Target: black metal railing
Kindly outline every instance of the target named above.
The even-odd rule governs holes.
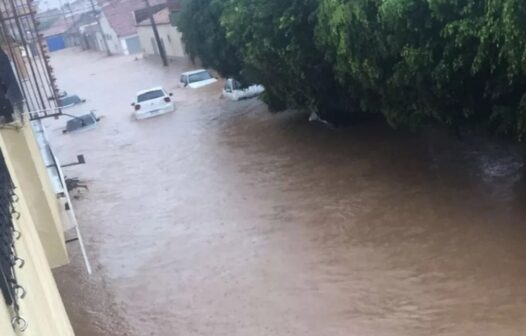
[[[60,115],[60,110],[57,105],[58,90],[56,86],[56,79],[49,61],[48,50],[38,29],[38,23],[36,19],[35,8],[32,0],[1,0],[0,5],[0,46],[8,57],[10,64],[3,64],[0,68],[3,73],[7,73],[8,66],[12,67],[13,76],[2,76],[3,85],[7,88],[8,98],[13,105],[22,104],[29,113],[30,120]],[[11,94],[15,87],[20,93],[15,97]],[[15,83],[11,78],[17,79]]]
[[[27,322],[20,315],[20,300],[24,298],[25,294],[25,289],[17,282],[16,270],[24,266],[24,260],[17,255],[15,244],[15,240],[20,239],[21,233],[16,230],[14,223],[20,216],[15,207],[15,204],[18,200],[13,183],[4,159],[2,152],[0,150],[0,290],[7,306],[11,308],[13,328],[17,328],[21,331],[25,330],[27,326]]]

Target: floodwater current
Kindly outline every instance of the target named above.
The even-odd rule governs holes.
[[[59,131],[65,120],[47,121],[48,133],[62,163],[73,160],[77,154],[84,154],[88,164],[65,169],[68,176],[78,176],[89,183],[89,191],[82,193],[74,203],[95,274],[86,276],[77,244],[68,244],[73,262],[55,271],[58,285],[78,336],[171,335],[243,336],[286,335],[319,336],[361,336],[460,335],[522,336],[526,334],[526,185],[524,153],[520,147],[495,139],[456,138],[435,130],[416,134],[393,130],[378,121],[336,131],[308,122],[305,114],[293,111],[272,116],[257,99],[235,102],[220,99],[221,84],[197,90],[177,88],[178,74],[192,65],[172,63],[167,71],[154,61],[122,57],[106,57],[88,52],[66,51],[52,55],[60,86],[89,100],[74,113],[94,108],[103,118],[99,128],[82,133],[64,135]],[[129,119],[134,92],[160,84],[175,94],[177,112],[137,123]]]

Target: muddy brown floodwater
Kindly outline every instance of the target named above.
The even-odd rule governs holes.
[[[86,97],[88,102],[71,113],[94,109],[105,117],[98,129],[78,134],[62,135],[59,128],[66,120],[47,120],[47,127],[60,159],[65,163],[83,152],[88,164],[66,169],[66,174],[88,180],[90,190],[74,202],[95,273],[86,277],[77,245],[69,244],[73,263],[54,272],[78,336],[171,335],[257,336],[276,335],[406,336],[411,335],[526,335],[526,169],[522,149],[494,140],[458,139],[436,132],[409,134],[375,123],[334,131],[307,122],[306,115],[295,111],[271,116],[257,99],[233,103],[219,98],[221,84],[198,90],[175,88],[179,73],[192,65],[173,63],[167,71],[155,62],[125,57],[110,57],[79,51],[54,52],[52,59],[62,88]],[[177,113],[140,122],[130,121],[132,95],[138,90],[161,84],[175,94]]]

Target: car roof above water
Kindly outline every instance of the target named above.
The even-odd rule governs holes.
[[[203,72],[207,72],[207,70],[205,69],[199,69],[195,70],[182,73],[181,75],[187,76],[190,75]]]
[[[138,96],[142,94],[154,91],[159,91],[157,90],[165,91],[163,87],[159,86],[158,87],[154,87],[149,89],[139,91],[135,94]]]

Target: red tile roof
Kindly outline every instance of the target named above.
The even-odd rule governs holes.
[[[65,19],[64,17],[60,17],[47,29],[41,32],[41,34],[45,37],[49,37],[55,35],[62,34],[66,32],[72,27],[73,23],[73,18]]]
[[[180,0],[166,0],[168,7],[171,11],[180,11],[181,9],[181,5]]]
[[[153,15],[156,24],[169,24],[170,22],[170,12],[168,8],[166,8],[162,10]],[[139,23],[138,26],[150,26],[150,19],[148,18]]]
[[[133,11],[145,8],[146,6],[144,0],[111,0],[102,5],[102,10],[110,25],[120,38],[136,34],[136,23],[134,18]],[[161,3],[165,3],[165,0],[149,0],[150,5],[153,6]]]

